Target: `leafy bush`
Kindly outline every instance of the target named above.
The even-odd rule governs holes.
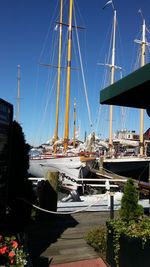
[[[9,167],[8,191],[8,197],[7,204],[10,209],[10,214],[8,215],[12,218],[8,218],[8,225],[11,219],[12,232],[21,230],[29,221],[31,217],[32,207],[22,200],[25,199],[31,203],[34,201],[35,197],[33,190],[31,181],[28,180],[29,157],[29,152],[30,146],[26,142],[22,128],[16,121],[13,121],[12,127],[11,138],[11,155]]]
[[[141,240],[141,246],[144,250],[145,245],[148,240],[150,240],[150,219],[145,217],[145,218],[142,219],[137,221],[134,220],[127,222],[120,219],[116,220],[111,220],[107,222],[107,235],[111,234],[112,232],[113,238],[113,243],[114,257],[116,264],[117,267],[119,266],[119,259],[120,243],[120,239],[122,236],[126,236],[129,238],[136,238]]]
[[[124,190],[124,194],[121,201],[121,207],[119,211],[120,218],[119,218],[115,220],[111,220],[107,222],[107,236],[108,234],[108,237],[111,232],[113,236],[113,243],[114,257],[116,264],[117,267],[119,266],[119,262],[120,242],[120,238],[124,235],[130,238],[134,237],[135,238],[140,238],[143,246],[143,248],[148,239],[150,239],[150,219],[144,217],[144,210],[142,206],[138,204],[139,196],[139,194],[137,190],[134,185],[134,181],[132,179],[128,179],[125,185]]]
[[[92,246],[95,250],[95,251],[99,252],[101,256],[105,259],[106,255],[106,228],[104,227],[98,227],[91,229],[87,234],[85,238],[88,244]]]
[[[124,189],[124,194],[121,200],[121,208],[119,212],[120,216],[120,218],[124,221],[129,222],[133,220],[136,221],[138,221],[144,213],[143,207],[140,205],[138,203],[139,198],[139,194],[137,190],[134,185],[134,183],[132,179],[128,179]]]
[[[125,185],[124,190],[124,194],[121,201],[121,207],[119,211],[119,217],[116,219],[106,221],[107,230],[103,227],[98,227],[93,229],[89,231],[86,237],[87,243],[90,245],[105,259],[109,257],[106,253],[107,248],[108,249],[111,254],[115,263],[114,267],[115,266],[119,267],[120,240],[122,236],[126,236],[130,238],[136,238],[140,239],[143,248],[148,240],[150,240],[150,219],[144,216],[144,211],[142,206],[138,204],[139,196],[138,192],[134,185],[134,181],[129,178]],[[111,244],[109,244],[109,250],[108,248],[108,240],[112,239]]]

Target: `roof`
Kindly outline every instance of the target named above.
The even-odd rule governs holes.
[[[139,69],[120,80],[106,88],[100,91],[100,102],[101,104],[105,104],[123,106],[132,107],[137,108],[150,109],[150,62]]]

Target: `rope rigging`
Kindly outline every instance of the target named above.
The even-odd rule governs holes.
[[[84,90],[86,101],[88,111],[88,115],[91,128],[93,124],[92,122],[91,115],[91,114],[89,102],[88,97],[87,91],[87,87],[85,79],[85,76],[83,68],[83,63],[81,54],[81,50],[80,46],[78,33],[77,28],[78,27],[75,27],[77,40],[78,49],[79,53],[79,57],[81,69],[82,76],[84,88]],[[77,25],[76,20],[76,16],[74,11],[74,15],[75,25]]]
[[[75,210],[71,212],[58,212],[52,211],[45,209],[42,208],[34,204],[33,204],[25,199],[23,198],[18,198],[21,200],[25,202],[33,207],[34,207],[34,208],[47,213],[61,215],[66,215],[71,214],[78,213],[82,211],[85,211],[94,205],[99,202],[100,198],[101,199],[103,198],[97,197],[97,200],[86,207],[76,210]],[[102,196],[104,197],[109,193],[107,192]]]

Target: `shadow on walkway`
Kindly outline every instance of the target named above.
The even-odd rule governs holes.
[[[75,227],[78,223],[72,216],[68,215],[51,215],[43,213],[41,213],[35,221],[31,221],[33,222],[27,227],[25,231],[27,238],[27,245],[32,264],[33,267],[48,267],[51,260],[51,255],[49,255],[49,258],[40,257],[41,254],[53,243],[57,241],[57,240],[66,229],[70,227]]]

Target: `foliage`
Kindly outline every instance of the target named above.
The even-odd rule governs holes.
[[[141,241],[143,249],[145,244],[150,238],[150,219],[144,216],[144,212],[143,207],[138,204],[139,196],[138,192],[134,185],[133,179],[129,179],[125,185],[124,190],[124,194],[121,201],[121,207],[119,211],[120,216],[116,219],[110,220],[106,222],[107,230],[107,234],[105,228],[98,227],[88,232],[86,239],[89,244],[105,258],[104,255],[106,255],[107,243],[109,234],[112,234],[113,238],[113,242],[114,258],[117,267],[119,267],[119,259],[120,243],[120,239],[122,236],[126,236],[130,238],[139,238]]]
[[[131,238],[133,237],[136,238],[140,238],[144,249],[144,245],[149,238],[150,240],[150,219],[144,217],[144,210],[142,206],[138,204],[139,196],[138,192],[134,185],[134,183],[132,179],[128,179],[127,183],[125,184],[124,193],[124,194],[121,201],[121,207],[119,211],[120,218],[116,220],[111,220],[107,222],[108,235],[110,233],[114,234],[113,235],[113,239],[115,258],[116,265],[119,266],[119,259],[120,243],[120,239],[122,235],[125,235]]]
[[[120,212],[120,218],[124,221],[129,222],[133,220],[137,222],[142,215],[143,217],[144,211],[142,206],[138,204],[139,196],[138,192],[134,185],[134,183],[132,179],[128,179],[124,189],[124,194],[121,200],[121,208],[119,214]]]
[[[100,254],[105,260],[106,254],[106,228],[104,227],[97,227],[92,229],[87,233],[87,234],[85,238],[88,244],[92,246],[96,251],[100,253]]]
[[[0,265],[2,265],[6,267],[11,266],[15,266],[19,267],[24,266],[27,264],[27,256],[23,249],[23,247],[19,245],[18,241],[17,241],[15,236],[7,237],[0,236]]]
[[[150,219],[145,217],[146,218],[142,218],[144,219],[138,221],[138,223],[134,222],[129,223],[127,229],[127,235],[131,236],[129,237],[134,237],[141,238],[143,242],[143,244],[148,240],[146,239],[150,239]]]
[[[33,202],[35,198],[33,190],[31,181],[28,180],[29,155],[29,150],[30,146],[26,143],[23,131],[22,132],[22,127],[15,121],[13,121],[11,135],[11,154],[9,168],[8,192],[8,198],[7,203],[10,209],[10,214],[12,223],[12,225],[14,221],[14,226],[11,227],[16,227],[17,232],[19,228],[24,226],[28,222],[31,217],[31,206],[30,206],[23,201],[23,199],[25,199],[30,202]]]
[[[114,249],[115,259],[117,266],[118,266],[120,246],[120,239],[122,235],[125,235],[131,238],[137,238],[141,239],[141,241],[143,249],[145,244],[150,238],[150,219],[145,217],[145,218],[142,219],[137,221],[133,220],[127,223],[127,222],[120,219],[116,220],[111,220],[108,222],[107,223],[108,234],[111,233],[113,234],[113,239]]]

